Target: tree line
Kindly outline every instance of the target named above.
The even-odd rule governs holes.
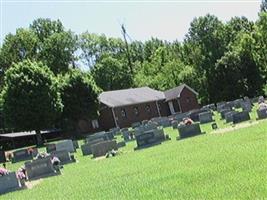
[[[0,49],[0,81],[1,95],[0,108],[5,127],[9,127],[24,130],[39,130],[56,125],[74,130],[78,119],[96,117],[98,113],[98,105],[97,96],[101,91],[105,91],[146,86],[160,90],[166,90],[177,86],[185,82],[199,92],[199,101],[203,104],[231,100],[245,96],[253,97],[264,93],[267,89],[266,85],[267,75],[267,22],[266,1],[263,1],[258,15],[258,19],[254,22],[244,17],[234,17],[227,22],[220,21],[216,16],[208,14],[202,17],[194,18],[183,41],[168,41],[152,38],[144,42],[138,41],[130,41],[126,42],[120,38],[108,37],[104,35],[94,34],[87,31],[79,35],[67,30],[60,21],[40,18],[33,21],[28,28],[18,28],[15,33],[6,36]]]

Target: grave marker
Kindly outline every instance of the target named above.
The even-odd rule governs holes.
[[[258,119],[266,119],[267,117],[267,109],[259,109],[261,110],[257,110]]]
[[[113,140],[111,141],[103,141],[99,143],[95,144],[91,146],[92,153],[94,158],[102,156],[103,156],[107,155],[105,154],[112,150],[118,150],[117,143],[117,142]]]
[[[59,158],[61,166],[62,165],[63,165],[71,163],[76,162],[76,160],[72,158],[72,157],[68,151],[64,150],[62,151],[55,151],[51,153],[51,156],[55,156],[55,157]]]
[[[56,175],[60,173],[60,171],[56,171],[53,166],[51,160],[51,156],[48,156],[48,157],[35,160],[28,162],[25,163],[25,166],[27,177],[30,181],[31,180],[37,179],[50,176]]]
[[[181,139],[194,136],[201,134],[202,134],[199,123],[193,123],[195,124],[187,125],[183,125],[178,127],[178,130],[180,138]]]
[[[16,163],[17,162],[30,160],[32,159],[32,155],[29,153],[27,149],[23,149],[21,150],[17,150],[13,152],[13,154],[12,163]]]
[[[50,152],[56,151],[56,144],[46,144],[46,152],[48,153],[52,153]]]
[[[16,176],[16,173],[14,172],[9,173],[8,175],[0,176],[0,194],[2,194],[16,190],[20,189],[21,187],[21,185],[19,181]]]
[[[235,124],[246,121],[250,120],[250,116],[248,111],[243,111],[241,112],[240,112],[233,114],[233,123]]]
[[[199,120],[201,124],[208,123],[213,121],[212,114],[211,112],[203,112],[205,113],[200,113],[199,116]]]
[[[56,144],[56,151],[64,151],[64,150],[68,152],[73,153],[76,151],[74,147],[73,142],[72,140],[64,140],[62,141],[61,141],[57,143]]]

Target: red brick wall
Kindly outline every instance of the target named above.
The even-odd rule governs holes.
[[[186,112],[194,109],[199,109],[200,107],[197,101],[197,96],[191,91],[185,87],[182,92],[181,91],[180,97],[179,99],[182,112]]]
[[[120,128],[129,127],[130,127],[132,123],[136,122],[140,122],[143,120],[148,120],[154,117],[158,117],[159,116],[156,104],[156,102],[150,102],[146,103],[140,104],[120,107],[115,108],[114,111],[117,118],[117,122]],[[124,109],[125,109],[126,115],[126,117],[122,117],[121,110]],[[137,106],[139,113],[138,115],[135,114],[134,109]],[[150,107],[150,112],[147,112],[146,107],[148,104]]]

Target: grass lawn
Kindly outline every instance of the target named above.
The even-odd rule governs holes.
[[[83,157],[79,148],[76,157],[79,162],[73,164],[65,165],[63,170],[62,175],[41,180],[36,186],[31,189],[19,191],[0,196],[0,199],[89,199],[192,199],[262,199],[267,198],[267,121],[265,120],[254,125],[237,130],[224,133],[211,133],[210,124],[203,125],[202,128],[207,134],[191,138],[178,141],[175,139],[178,134],[177,130],[172,130],[172,128],[166,128],[164,132],[169,134],[172,140],[153,147],[137,151],[132,150],[137,144],[134,142],[127,143],[127,146],[121,149],[121,154],[116,157],[107,159],[95,160],[88,156]],[[219,116],[215,115],[219,128],[230,127],[219,120]],[[16,169],[24,163],[12,164],[7,165],[11,169]],[[256,119],[253,113],[251,118]]]

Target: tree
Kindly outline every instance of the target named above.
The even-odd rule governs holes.
[[[25,59],[30,59],[35,60],[37,57],[37,52],[38,40],[36,36],[31,30],[21,28],[16,30],[16,34],[8,34],[5,38],[0,53],[0,73],[1,79],[3,79],[4,72],[13,64],[11,63],[16,63],[24,60]]]
[[[55,74],[64,73],[69,70],[69,66],[71,66],[75,69],[75,52],[77,49],[77,39],[75,35],[74,35],[70,32],[63,32],[59,33],[55,33],[46,39],[44,41],[42,44],[40,54],[40,60],[44,62]]]
[[[122,40],[118,38],[108,38],[103,34],[101,35],[93,34],[86,32],[82,34],[81,34],[79,38],[79,47],[81,48],[81,52],[80,59],[82,60],[85,65],[87,65],[89,69],[93,67],[98,61],[102,56],[107,54],[112,56],[112,57],[120,60],[126,58],[126,55],[124,51],[124,45]]]
[[[97,87],[92,77],[87,73],[82,72],[78,69],[74,69],[69,71],[66,75],[60,77],[61,84],[60,88],[62,100],[64,107],[62,117],[63,121],[68,123],[68,127],[65,129],[74,129],[77,123],[81,119],[91,119],[97,117],[98,107],[98,102],[97,97],[101,90]]]
[[[224,26],[222,22],[216,17],[209,14],[203,17],[195,18],[190,25],[189,31],[184,42],[185,46],[188,48],[187,55],[184,56],[184,58],[188,57],[190,60],[186,61],[186,63],[194,67],[199,78],[199,82],[201,90],[199,92],[202,96],[204,103],[213,102],[215,99],[218,92],[216,87],[218,80],[214,78],[215,69],[215,65],[216,61],[222,57],[226,49],[227,45],[225,42],[224,33]]]
[[[235,43],[231,48],[216,64],[216,72],[213,76],[219,80],[220,80],[216,86],[218,90],[217,101],[222,99],[227,100],[231,100],[245,96],[253,97],[261,94],[262,92],[263,83],[264,83],[260,72],[260,68],[255,61],[253,57],[252,50],[252,46],[254,42],[250,34],[241,34]]]
[[[131,87],[132,83],[132,76],[127,66],[126,61],[124,62],[121,61],[108,55],[103,55],[102,57],[97,63],[91,71],[91,73],[97,85],[104,91],[113,90],[123,89]]]
[[[53,127],[62,109],[62,105],[55,78],[52,73],[48,68],[48,67],[41,63],[33,62],[26,60],[12,65],[12,67],[5,72],[5,84],[2,92],[3,106],[3,111],[6,124],[9,128],[14,128],[18,130],[28,131],[35,130],[37,134],[37,141],[38,145],[42,144],[40,133],[40,130]]]
[[[262,12],[267,12],[267,0],[262,0],[260,8],[261,13]]]
[[[39,19],[34,20],[30,26],[30,29],[35,33],[37,37],[40,42],[41,43],[42,43],[48,38],[55,33],[59,33],[64,32],[64,27],[60,20],[53,20],[46,18],[48,19],[41,18],[37,18]]]

